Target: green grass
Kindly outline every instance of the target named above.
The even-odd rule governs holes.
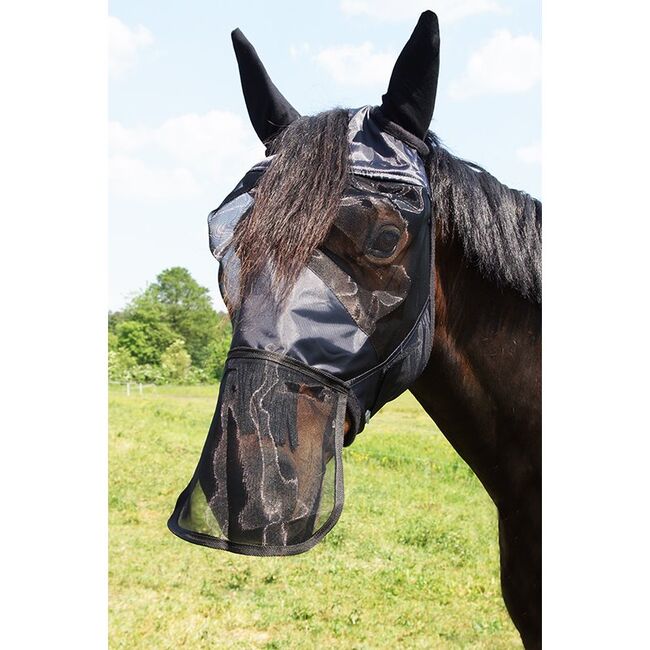
[[[520,640],[504,609],[499,590],[496,510],[480,485],[409,393],[384,408],[344,454],[346,504],[340,520],[324,541],[306,554],[287,558],[251,558],[198,547],[177,539],[166,529],[166,521],[195,467],[216,402],[217,386],[146,388],[142,396],[136,391],[127,398],[122,387],[110,387],[110,647],[129,649],[316,649],[437,648],[521,648]]]

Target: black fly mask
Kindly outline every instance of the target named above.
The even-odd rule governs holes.
[[[209,219],[210,249],[220,263],[219,284],[232,319],[233,336],[212,424],[195,474],[179,498],[168,525],[176,535],[191,542],[249,555],[285,555],[303,552],[318,542],[337,522],[343,507],[342,451],[382,406],[407,389],[426,367],[432,343],[433,319],[432,273],[433,263],[431,198],[425,164],[431,143],[426,134],[433,110],[438,67],[438,30],[435,15],[426,11],[398,60],[381,107],[366,107],[348,111],[349,181],[331,229],[287,291],[279,291],[275,268],[270,262],[244,287],[233,235],[254,206],[257,183],[273,163],[273,155],[253,167]],[[258,135],[267,143],[299,117],[269,79],[254,50],[237,29],[233,36],[249,113]]]

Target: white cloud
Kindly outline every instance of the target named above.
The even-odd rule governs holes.
[[[111,121],[108,126],[109,148],[111,152],[116,152],[129,153],[134,151],[146,144],[150,137],[147,129],[129,128],[125,127],[120,123],[115,121]]]
[[[137,53],[153,43],[153,37],[151,33],[146,27],[139,25],[132,29],[113,16],[109,16],[108,36],[109,44],[109,73],[112,78],[121,78],[128,69],[134,65]]]
[[[376,52],[372,43],[366,42],[360,45],[345,45],[335,46],[323,49],[316,55],[315,59],[330,75],[337,82],[343,84],[362,85],[387,84],[397,55],[393,52]]]
[[[111,190],[113,194],[122,198],[133,199],[158,200],[186,199],[196,196],[201,192],[199,184],[190,171],[184,168],[162,169],[150,167],[140,159],[122,155],[114,155],[109,158],[109,171]]]
[[[470,56],[464,74],[450,85],[450,96],[456,100],[484,94],[508,94],[525,92],[533,87],[541,77],[541,43],[531,35],[514,36],[507,30],[498,30],[490,39]]]
[[[311,52],[311,46],[308,42],[304,42],[297,45],[292,44],[289,48],[289,52],[291,57],[295,59],[305,57]]]
[[[500,3],[495,0],[400,0],[340,0],[340,8],[343,13],[354,16],[362,15],[389,22],[412,22],[421,13],[426,10],[432,10],[436,12],[441,23],[451,23],[473,15],[488,13],[505,13]]]
[[[157,127],[126,127],[117,121],[109,124],[110,175],[111,191],[115,196],[132,199],[137,198],[148,200],[189,198],[214,189],[215,184],[234,184],[249,167],[263,157],[263,148],[255,136],[251,127],[238,115],[229,112],[216,110],[203,114],[187,114],[167,120]]]
[[[538,141],[527,146],[520,147],[516,151],[517,158],[523,162],[529,164],[540,164],[542,157],[542,152],[541,145]]]

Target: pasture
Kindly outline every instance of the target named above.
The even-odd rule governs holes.
[[[346,503],[340,521],[324,541],[306,554],[287,558],[251,558],[198,547],[177,539],[166,529],[166,521],[195,467],[216,402],[218,386],[150,387],[127,396],[123,387],[110,386],[109,460],[110,464],[109,604],[110,648],[163,650],[169,648],[259,650],[415,648],[521,648],[521,643],[502,602],[499,588],[496,510],[479,483],[409,393],[384,408],[344,454]]]

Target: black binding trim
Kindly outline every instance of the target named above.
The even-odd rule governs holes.
[[[308,366],[290,357],[269,351],[242,346],[230,349],[226,363],[232,358],[259,359],[272,362],[279,365],[283,365],[302,374],[309,376],[326,386],[341,393],[347,394],[349,387],[345,381],[325,371]]]

